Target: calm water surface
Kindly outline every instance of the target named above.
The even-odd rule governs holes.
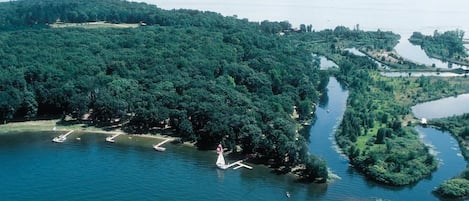
[[[312,24],[314,30],[332,29],[339,25],[352,28],[359,24],[359,28],[365,30],[377,30],[392,31],[402,35],[400,42],[395,49],[403,57],[422,64],[430,65],[434,64],[439,68],[447,68],[448,64],[428,57],[420,47],[410,44],[407,40],[415,30],[427,34],[433,34],[434,30],[445,31],[459,29],[469,33],[469,14],[468,10],[469,2],[465,0],[417,0],[413,1],[399,0],[387,1],[365,0],[351,0],[347,1],[339,0],[282,0],[276,1],[258,0],[254,1],[248,0],[229,1],[211,0],[140,0],[148,3],[155,4],[164,9],[186,8],[218,12],[226,16],[236,15],[240,18],[247,18],[252,21],[261,21],[265,20],[278,21],[288,20],[295,26],[302,24]],[[461,66],[453,65],[453,69]]]
[[[381,75],[388,77],[419,77],[423,76],[442,77],[460,77],[467,76],[467,74],[461,74],[449,72],[440,72],[442,73],[434,72],[411,72],[409,75],[409,72],[380,72]]]
[[[343,115],[348,94],[335,79],[331,79],[328,88],[328,99],[316,109],[316,114],[318,118],[310,132],[310,151],[315,154],[327,160],[328,166],[332,172],[340,178],[328,185],[328,190],[325,196],[326,200],[373,200],[377,199],[390,200],[439,200],[430,191],[445,180],[454,176],[463,170],[466,163],[462,157],[457,142],[447,133],[430,128],[417,127],[417,130],[420,134],[424,143],[429,144],[437,154],[437,158],[441,160],[439,168],[430,177],[410,186],[404,187],[393,187],[381,185],[367,179],[348,165],[348,161],[346,157],[340,154],[334,140],[335,130],[339,124]]]
[[[36,200],[186,200],[190,201],[209,200],[244,200],[249,201],[278,200],[438,200],[431,194],[431,190],[444,180],[450,178],[464,169],[465,164],[456,142],[448,134],[429,128],[418,128],[424,142],[429,142],[442,161],[438,170],[431,177],[411,186],[399,188],[380,185],[366,179],[347,164],[348,160],[339,153],[334,141],[334,132],[343,116],[348,92],[332,77],[328,86],[328,96],[324,97],[316,111],[317,119],[310,131],[310,151],[326,160],[330,169],[339,178],[327,185],[307,184],[299,183],[289,176],[272,174],[266,167],[254,165],[254,171],[245,169],[221,171],[215,168],[216,153],[209,151],[196,151],[192,148],[168,144],[166,153],[155,152],[148,143],[136,143],[129,145],[105,143],[105,135],[91,134],[80,135],[81,141],[74,140],[77,134],[72,134],[64,144],[51,143],[51,138],[58,133],[40,133],[0,134],[0,187],[1,200],[11,201]],[[287,199],[285,195],[286,190],[293,196]]]
[[[442,118],[451,116],[456,115],[461,115],[465,113],[469,113],[469,94],[464,94],[454,97],[450,97],[438,100],[428,102],[417,105],[411,108],[415,116],[419,118],[425,118],[429,119],[438,118]]]
[[[288,176],[280,176],[272,174],[265,167],[255,166],[254,170],[237,170],[219,171],[213,166],[217,156],[211,152],[199,152],[187,147],[168,145],[167,151],[163,153],[154,152],[149,146],[133,146],[105,143],[102,135],[83,135],[81,141],[70,140],[58,145],[49,141],[56,134],[49,133],[0,134],[0,199],[8,201],[36,200],[224,200],[377,200],[439,200],[431,194],[431,190],[444,180],[454,176],[464,169],[465,161],[461,158],[456,142],[446,133],[429,128],[417,128],[424,142],[431,143],[441,162],[440,167],[431,177],[411,186],[400,188],[385,186],[368,181],[348,165],[347,159],[339,154],[333,138],[335,129],[342,117],[348,92],[342,88],[334,78],[328,85],[329,95],[315,112],[318,118],[311,130],[310,152],[325,158],[331,171],[341,178],[328,185],[310,185],[298,183]],[[205,0],[146,0],[166,9],[179,8],[189,8],[219,12],[225,15],[235,15],[255,21],[261,21],[265,19],[278,21],[289,20],[293,25],[306,24],[313,24],[313,28],[317,30],[343,25],[351,28],[357,24],[364,30],[387,30],[409,36],[415,30],[429,35],[436,29],[443,31],[459,28],[469,33],[469,2],[462,0],[439,1],[435,0],[418,0],[410,2],[402,0],[390,1],[358,0],[345,1],[337,0],[249,1],[245,0],[233,1]],[[443,111],[439,110],[423,115],[428,118]],[[286,190],[292,193],[292,197],[287,199],[285,195]],[[420,54],[413,50],[408,55]]]
[[[50,141],[53,135],[49,133],[21,133],[23,134],[0,135],[0,160],[2,164],[0,168],[0,193],[2,201],[39,200],[186,200],[190,201],[203,200],[284,200],[286,190],[291,190],[294,200],[304,200],[309,197],[313,197],[322,189],[297,183],[289,177],[272,175],[266,168],[256,166],[254,170],[220,171],[215,168],[216,153],[210,152],[199,152],[187,147],[167,145],[169,151],[162,153],[156,152],[149,147],[132,146],[104,143],[104,135],[91,135],[81,136],[81,141],[69,140],[62,144],[57,144]]]

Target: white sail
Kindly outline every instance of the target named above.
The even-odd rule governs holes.
[[[221,144],[219,144],[217,148],[218,157],[216,163],[217,167],[221,169],[226,169],[229,167],[226,164],[223,154],[223,148]]]
[[[220,167],[223,166],[227,165],[226,164],[225,160],[224,159],[223,153],[221,151],[218,156],[218,158],[216,162],[216,165]]]

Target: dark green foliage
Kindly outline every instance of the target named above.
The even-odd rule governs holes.
[[[455,179],[451,179],[446,181],[438,187],[435,191],[437,193],[445,197],[452,198],[458,198],[465,197],[469,196],[469,180],[466,179],[456,178]]]
[[[462,131],[460,135],[463,139],[468,140],[469,140],[469,126],[466,126],[463,131]]]
[[[392,131],[391,129],[387,128],[380,128],[377,133],[377,135],[375,143],[378,144],[385,144],[385,139],[386,137],[391,135]]]
[[[464,115],[438,119],[433,119],[430,123],[444,130],[448,130],[457,140],[461,149],[462,153],[466,160],[469,158],[469,148],[467,144],[469,140],[469,114],[462,114]],[[440,194],[445,197],[454,197],[469,196],[469,192],[464,192],[461,188],[464,183],[469,183],[469,165],[459,176],[454,179],[460,179],[458,180],[451,179],[446,181],[438,187],[436,192]]]
[[[399,104],[395,99],[393,86],[376,76],[374,71],[378,68],[374,62],[365,57],[356,56],[345,51],[332,50],[325,53],[329,58],[334,58],[340,69],[337,73],[337,78],[346,84],[350,90],[346,111],[336,138],[338,144],[350,159],[352,164],[372,179],[385,183],[395,185],[404,185],[415,182],[429,175],[437,166],[436,160],[428,153],[428,148],[417,138],[417,133],[408,128],[402,128],[401,118],[409,113],[411,106]],[[398,37],[379,31],[375,34],[391,39],[386,43],[376,40],[385,49],[396,42]],[[338,28],[334,32],[350,36],[345,28]],[[355,48],[361,48],[363,44],[356,44]],[[424,80],[422,84],[427,84]]]
[[[287,170],[306,163],[316,172],[305,173],[305,177],[312,180],[318,177],[327,179],[325,162],[311,161],[307,157],[306,139],[297,133],[297,122],[291,118],[294,106],[298,107],[301,120],[311,119],[312,104],[318,101],[320,82],[324,82],[307,49],[298,45],[292,38],[271,34],[281,30],[289,30],[292,26],[287,22],[263,22],[261,25],[232,17],[224,17],[215,13],[189,10],[165,11],[151,5],[114,0],[95,1],[71,0],[58,1],[48,0],[25,0],[0,3],[0,27],[5,31],[0,32],[0,120],[29,119],[39,115],[53,115],[70,116],[85,123],[101,126],[121,126],[126,132],[139,133],[167,131],[187,141],[195,141],[200,149],[213,149],[219,142],[232,149],[239,146],[244,154],[254,154],[261,161],[274,161],[274,166]],[[105,28],[90,29],[74,28],[51,28],[45,25],[59,19],[63,22],[84,22],[104,20],[115,23],[133,23],[143,21],[149,25],[136,28],[119,29]]]
[[[327,180],[328,176],[328,172],[326,162],[322,159],[318,158],[314,156],[309,156],[306,161],[305,166],[306,164],[306,168],[301,173],[306,180],[313,181],[325,182]]]
[[[462,114],[464,115],[450,117],[441,119],[435,119],[430,122],[431,125],[434,125],[444,130],[448,130],[458,141],[463,155],[467,160],[469,157],[469,148],[467,144],[469,140],[469,114]]]
[[[419,32],[414,32],[409,41],[414,44],[420,45],[426,52],[427,54],[435,56],[441,58],[446,59],[450,59],[458,57],[463,57],[468,56],[463,43],[464,31],[460,30],[451,31],[447,31],[442,34],[435,30],[433,36],[428,36],[424,35]]]

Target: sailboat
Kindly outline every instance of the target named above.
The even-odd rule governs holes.
[[[226,163],[223,155],[223,148],[221,144],[219,144],[217,148],[218,157],[216,163],[217,167],[224,170],[228,168],[229,167]]]
[[[219,144],[217,148],[218,157],[216,162],[216,166],[221,169],[224,170],[225,170],[231,167],[236,166],[232,169],[238,169],[242,167],[249,169],[252,169],[252,167],[242,163],[243,161],[244,160],[240,160],[230,164],[226,164],[223,154],[223,148],[221,144]]]

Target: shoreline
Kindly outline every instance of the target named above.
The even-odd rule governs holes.
[[[171,140],[171,142],[178,139],[177,137],[168,136],[159,134],[137,134],[127,133],[119,129],[111,131],[104,130],[100,128],[92,127],[84,127],[83,128],[84,124],[77,124],[69,126],[58,125],[56,124],[61,120],[57,119],[50,120],[33,120],[16,122],[12,122],[5,124],[0,124],[0,135],[8,133],[21,132],[65,132],[73,130],[75,131],[71,135],[79,135],[98,134],[111,135],[120,134],[124,137],[117,138],[116,143],[128,144],[130,140],[134,137],[142,139],[152,139],[157,140],[160,142],[166,140]],[[286,176],[296,180],[298,180],[302,177],[294,170],[283,174]],[[178,145],[187,147],[192,148],[196,151],[198,151],[194,143],[190,142],[184,142],[182,143],[178,143]],[[270,165],[255,163],[251,163],[257,166],[263,166],[270,170],[275,169],[269,166]],[[328,181],[325,183],[332,183],[334,179]],[[140,143],[140,145],[146,146],[146,143]],[[74,136],[71,140],[77,140]],[[320,184],[322,183],[311,182],[316,184]],[[53,130],[54,126],[57,129]]]
[[[57,119],[50,120],[35,120],[16,122],[12,122],[5,124],[0,125],[0,135],[7,133],[17,132],[40,131],[53,131],[57,132],[75,130],[73,131],[88,134],[103,134],[110,135],[119,134],[131,137],[135,137],[148,138],[162,140],[175,140],[179,138],[175,137],[158,134],[141,134],[127,133],[119,129],[114,130],[110,131],[104,130],[100,128],[94,127],[84,127],[84,124],[77,124],[69,126],[57,125],[57,123],[61,120]],[[184,145],[191,146],[195,145],[188,143],[181,143]]]

